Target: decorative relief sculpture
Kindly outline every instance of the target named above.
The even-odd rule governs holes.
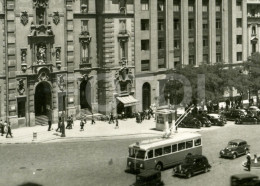
[[[65,87],[65,84],[64,75],[60,74],[62,75],[57,75],[57,82],[58,86],[61,91],[64,91]]]
[[[40,44],[39,46],[38,44],[37,55],[37,63],[40,64],[45,64],[46,60],[46,45],[42,44]]]
[[[58,10],[57,12],[53,12],[53,22],[56,26],[60,21],[60,16]]]
[[[34,7],[39,8],[46,8],[48,5],[48,0],[33,0],[34,6]]]
[[[23,79],[19,79],[18,81],[18,85],[17,90],[19,94],[19,95],[23,95],[25,91],[24,84],[23,80],[24,81]]]
[[[25,10],[24,12],[21,12],[20,20],[23,25],[25,26],[28,22],[28,14]]]

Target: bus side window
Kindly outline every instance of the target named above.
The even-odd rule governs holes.
[[[164,154],[168,154],[171,153],[171,146],[168,146],[163,148],[164,150]]]
[[[153,158],[153,150],[150,150],[148,153],[148,159]]]
[[[195,146],[197,146],[201,145],[201,139],[196,139],[195,142]]]
[[[176,152],[177,150],[177,144],[173,144],[175,145],[172,145],[172,152]]]
[[[179,143],[178,146],[178,151],[181,150],[185,149],[185,142],[181,142],[183,143]]]
[[[192,141],[187,141],[186,144],[186,148],[192,148],[193,146],[193,141],[191,140]]]
[[[155,157],[163,155],[162,154],[162,148],[158,148],[160,149],[155,149]]]

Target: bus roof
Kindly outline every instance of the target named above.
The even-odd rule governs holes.
[[[143,150],[148,150],[148,149],[160,146],[164,146],[165,145],[170,144],[181,141],[196,138],[200,138],[201,136],[200,134],[196,133],[176,133],[178,134],[174,134],[168,138],[164,138],[162,137],[151,139],[145,140],[131,144],[130,146],[129,144],[129,148],[133,148],[133,147],[142,149]]]

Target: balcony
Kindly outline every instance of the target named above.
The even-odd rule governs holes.
[[[86,4],[82,4],[81,7],[81,13],[88,13],[88,5]]]
[[[180,30],[174,30],[174,37],[180,37],[181,35]]]
[[[203,19],[209,18],[208,17],[208,12],[202,12],[202,15]]]
[[[91,41],[92,37],[91,37],[89,32],[87,30],[83,30],[83,32],[82,30],[79,36],[79,39],[81,43],[88,43],[88,45]]]
[[[79,66],[81,67],[79,68],[91,68],[92,67],[91,60],[93,58],[89,57],[82,57],[81,62]]]
[[[173,12],[174,19],[175,18],[180,18],[181,15],[180,12]]]
[[[260,17],[256,16],[248,16],[247,19],[248,24],[256,24],[254,23],[258,24],[260,20]]]
[[[29,36],[28,34],[28,40],[29,44],[42,42],[45,43],[54,43],[54,34],[52,30],[52,27],[49,22],[48,25],[40,24],[42,25],[34,25],[33,21],[31,24],[31,32]]]
[[[122,42],[127,42],[130,36],[130,35],[127,30],[119,30],[118,36],[118,40]]]
[[[222,15],[221,12],[216,12],[216,18],[221,18]]]
[[[180,50],[181,49],[174,49],[174,57],[177,57],[181,55]]]

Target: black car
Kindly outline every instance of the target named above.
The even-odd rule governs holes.
[[[181,122],[178,127],[183,128],[198,128],[198,130],[201,126],[201,122],[196,118],[191,115],[190,115],[186,117],[181,121]]]
[[[244,174],[240,174],[232,175],[231,178],[231,186],[260,186],[260,181],[258,177],[258,176],[246,173]]]
[[[205,172],[205,173],[208,172],[211,167],[211,166],[208,162],[207,158],[205,156],[201,155],[187,155],[183,163],[182,163],[174,168],[173,169],[173,175],[176,176],[184,176],[187,178],[189,178],[194,175],[198,173]]]
[[[197,118],[201,123],[201,127],[211,127],[212,123],[211,122],[206,116],[207,115],[198,115]]]
[[[227,120],[234,121],[239,118],[242,117],[243,117],[247,114],[245,110],[241,109],[236,109],[232,110],[224,112],[223,113]]]
[[[136,176],[136,182],[130,186],[163,186],[164,184],[164,183],[161,179],[161,172],[156,170],[148,170],[146,171],[145,171],[137,175]]]
[[[207,114],[206,117],[211,121],[212,125],[217,126],[224,126],[226,124],[226,120],[225,117],[221,116],[223,115],[217,114]]]
[[[235,124],[260,124],[260,121],[258,117],[250,115],[245,115],[245,116],[238,118],[235,120]]]

